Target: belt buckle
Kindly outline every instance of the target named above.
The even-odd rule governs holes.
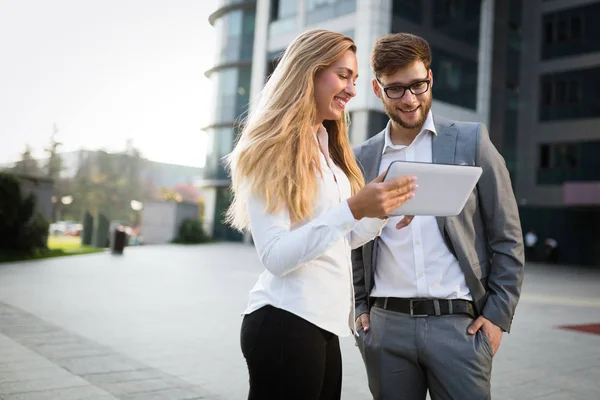
[[[428,314],[414,314],[414,302],[420,300],[410,299],[409,300],[410,316],[413,317],[428,317]]]

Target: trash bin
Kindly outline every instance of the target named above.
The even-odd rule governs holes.
[[[123,254],[123,252],[126,242],[126,233],[124,230],[120,229],[115,229],[113,233],[111,243],[110,242],[111,249],[111,253],[114,254]]]

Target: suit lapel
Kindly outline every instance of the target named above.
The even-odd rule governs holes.
[[[369,163],[366,165],[362,165],[365,169],[365,178],[367,183],[371,181],[379,175],[379,170],[381,162],[384,143],[384,135],[379,135],[377,140],[374,140],[370,145],[363,148],[362,153],[360,159]]]
[[[442,164],[454,164],[457,139],[457,130],[453,127],[454,123],[448,120],[434,117],[434,124],[436,128],[437,135],[433,135],[432,146],[432,157],[433,163]],[[446,222],[446,217],[436,217],[437,223],[441,233],[443,236]]]

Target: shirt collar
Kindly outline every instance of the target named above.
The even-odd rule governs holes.
[[[388,148],[396,149],[408,147],[403,145],[394,145],[391,140],[391,121],[388,121],[385,130],[384,137],[384,141],[383,154],[386,150]],[[417,136],[423,135],[427,131],[431,132],[433,135],[437,135],[437,133],[433,119],[432,111],[430,110],[424,123],[421,130]]]

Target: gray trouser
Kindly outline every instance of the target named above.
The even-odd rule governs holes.
[[[373,307],[370,314],[370,330],[366,333],[360,328],[357,343],[366,366],[369,386],[371,392],[375,400],[424,400],[428,389],[432,400],[486,400],[491,398],[490,385],[492,362],[492,349],[488,338],[482,330],[473,335],[468,335],[467,328],[474,321],[470,316],[462,314],[422,317],[412,317],[406,314]]]

